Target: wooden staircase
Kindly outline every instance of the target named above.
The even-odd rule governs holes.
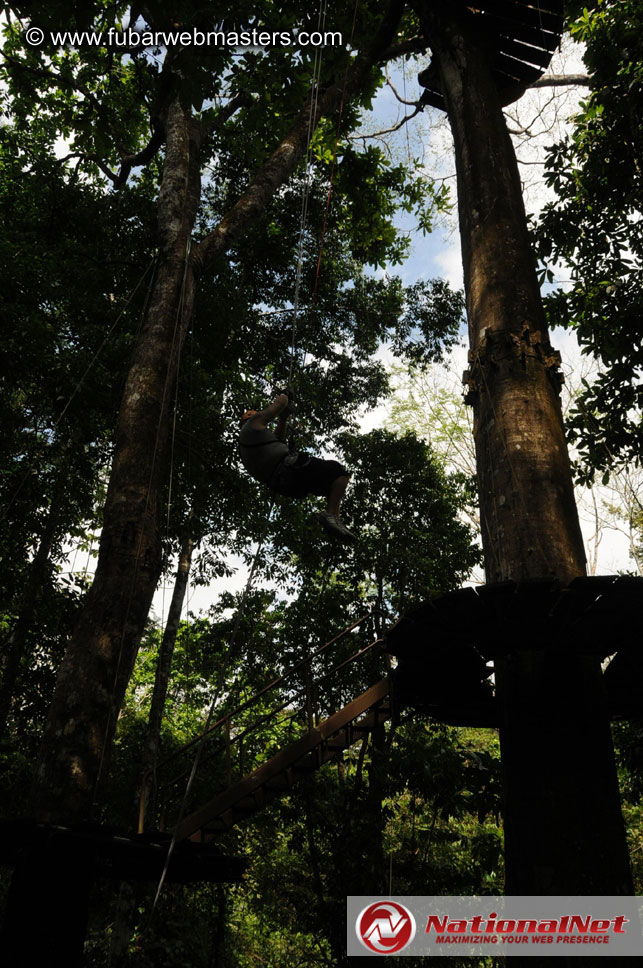
[[[260,810],[267,801],[286,792],[300,779],[310,774],[348,748],[392,715],[390,679],[386,677],[267,761],[185,818],[177,826],[174,838],[178,841],[188,838],[194,841],[204,842]]]
[[[178,815],[172,834],[172,843],[192,841],[193,846],[202,844],[259,811],[267,801],[288,791],[298,780],[321,768],[393,715],[393,690],[389,662],[380,636],[368,642],[373,608],[369,608],[363,615],[232,710],[226,710],[216,722],[208,723],[204,731],[160,763],[154,773],[142,778],[138,835],[144,834],[150,790],[159,829],[169,832],[164,818]],[[300,735],[252,771],[247,764],[248,747],[258,755],[263,747],[262,733],[274,723],[290,726],[298,721]],[[212,790],[214,775],[221,777],[222,767],[227,774],[227,786],[213,793],[203,805],[184,815],[184,807],[189,801],[193,781],[199,771],[201,792]],[[372,681],[387,670],[388,674],[336,711],[346,695]],[[350,674],[353,685],[339,682],[344,673]]]

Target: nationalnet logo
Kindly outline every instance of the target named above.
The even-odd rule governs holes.
[[[373,957],[395,956],[513,956],[622,956],[640,955],[643,950],[643,897],[545,897],[541,896],[473,897],[401,897],[380,899],[357,896],[347,898],[347,952],[349,956],[369,954]]]
[[[578,915],[566,915],[558,919],[514,918],[499,918],[495,910],[486,918],[477,915],[469,919],[442,917],[429,915],[425,930],[428,935],[434,930],[437,944],[465,943],[470,944],[496,944],[500,943],[533,944],[572,943],[607,944],[610,940],[610,933],[626,934],[624,925],[630,921],[623,914],[609,919]]]
[[[416,923],[413,915],[410,910],[403,905],[390,901],[379,901],[366,907],[357,918],[355,926],[358,938],[362,945],[370,951],[379,954],[391,954],[400,952],[414,939],[416,931]]]

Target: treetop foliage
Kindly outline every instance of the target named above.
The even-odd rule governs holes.
[[[643,352],[641,261],[643,256],[641,159],[643,146],[643,50],[640,27],[640,3],[603,1],[593,9],[581,8],[571,26],[572,35],[586,45],[584,57],[591,77],[591,91],[574,122],[573,133],[549,151],[545,177],[556,193],[556,200],[545,208],[537,232],[539,256],[545,261],[566,263],[573,285],[567,290],[558,290],[546,299],[550,323],[573,327],[584,350],[595,355],[601,363],[601,373],[580,395],[567,426],[579,450],[582,476],[590,480],[596,470],[607,470],[616,462],[642,458],[640,424],[643,402],[641,379]]]

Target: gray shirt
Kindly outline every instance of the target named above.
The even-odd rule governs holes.
[[[285,442],[279,440],[273,432],[267,429],[258,429],[252,425],[251,418],[243,424],[239,437],[239,447],[242,463],[251,476],[262,483],[270,484],[272,476],[276,468],[289,453],[289,448]]]

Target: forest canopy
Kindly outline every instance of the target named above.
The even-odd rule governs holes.
[[[391,664],[382,642],[399,615],[465,584],[482,557],[474,527],[477,486],[472,474],[447,467],[422,425],[364,428],[364,416],[384,405],[401,414],[383,348],[403,372],[419,376],[443,360],[462,337],[466,299],[443,279],[408,274],[409,221],[422,238],[455,203],[452,191],[411,158],[393,161],[382,139],[355,136],[393,71],[419,72],[427,63],[422,6],[365,1],[331,10],[262,2],[3,3],[0,70],[0,307],[6,323],[0,382],[1,611],[0,754],[4,776],[1,818],[30,817],[44,824],[94,823],[121,833],[172,828],[178,817],[230,786],[387,678]],[[447,725],[416,709],[395,722],[385,701],[381,721],[246,822],[219,833],[216,847],[247,865],[242,883],[166,884],[152,916],[156,883],[97,877],[90,897],[86,965],[344,965],[344,899],[347,894],[500,894],[504,870],[498,731]],[[600,376],[580,394],[570,425],[584,477],[640,455],[640,279],[640,18],[637,4],[604,2],[591,12],[569,5],[572,34],[585,44],[592,88],[568,139],[550,149],[545,173],[557,196],[535,227],[538,256],[546,267],[568,262],[574,286],[548,295],[549,322],[576,329],[580,343],[602,360]],[[343,512],[360,538],[352,548],[326,540],[312,519],[322,503],[276,498],[244,472],[236,447],[241,413],[264,405],[288,385],[296,398],[289,430],[300,450],[342,461],[352,474]],[[631,843],[639,848],[640,735],[634,725],[617,729],[618,757]],[[334,32],[343,43],[186,45],[179,33],[211,32],[213,24],[229,35],[268,29],[275,37]],[[64,29],[128,38],[128,45],[54,41]],[[208,611],[193,615],[189,597],[197,586],[215,588]],[[197,746],[181,751],[206,730],[202,762],[186,792]],[[138,44],[139,35],[178,32],[177,43]],[[473,683],[483,702],[489,696],[488,668]],[[418,115],[428,104],[419,94],[409,107]],[[0,884],[7,895],[12,874],[6,866]]]

